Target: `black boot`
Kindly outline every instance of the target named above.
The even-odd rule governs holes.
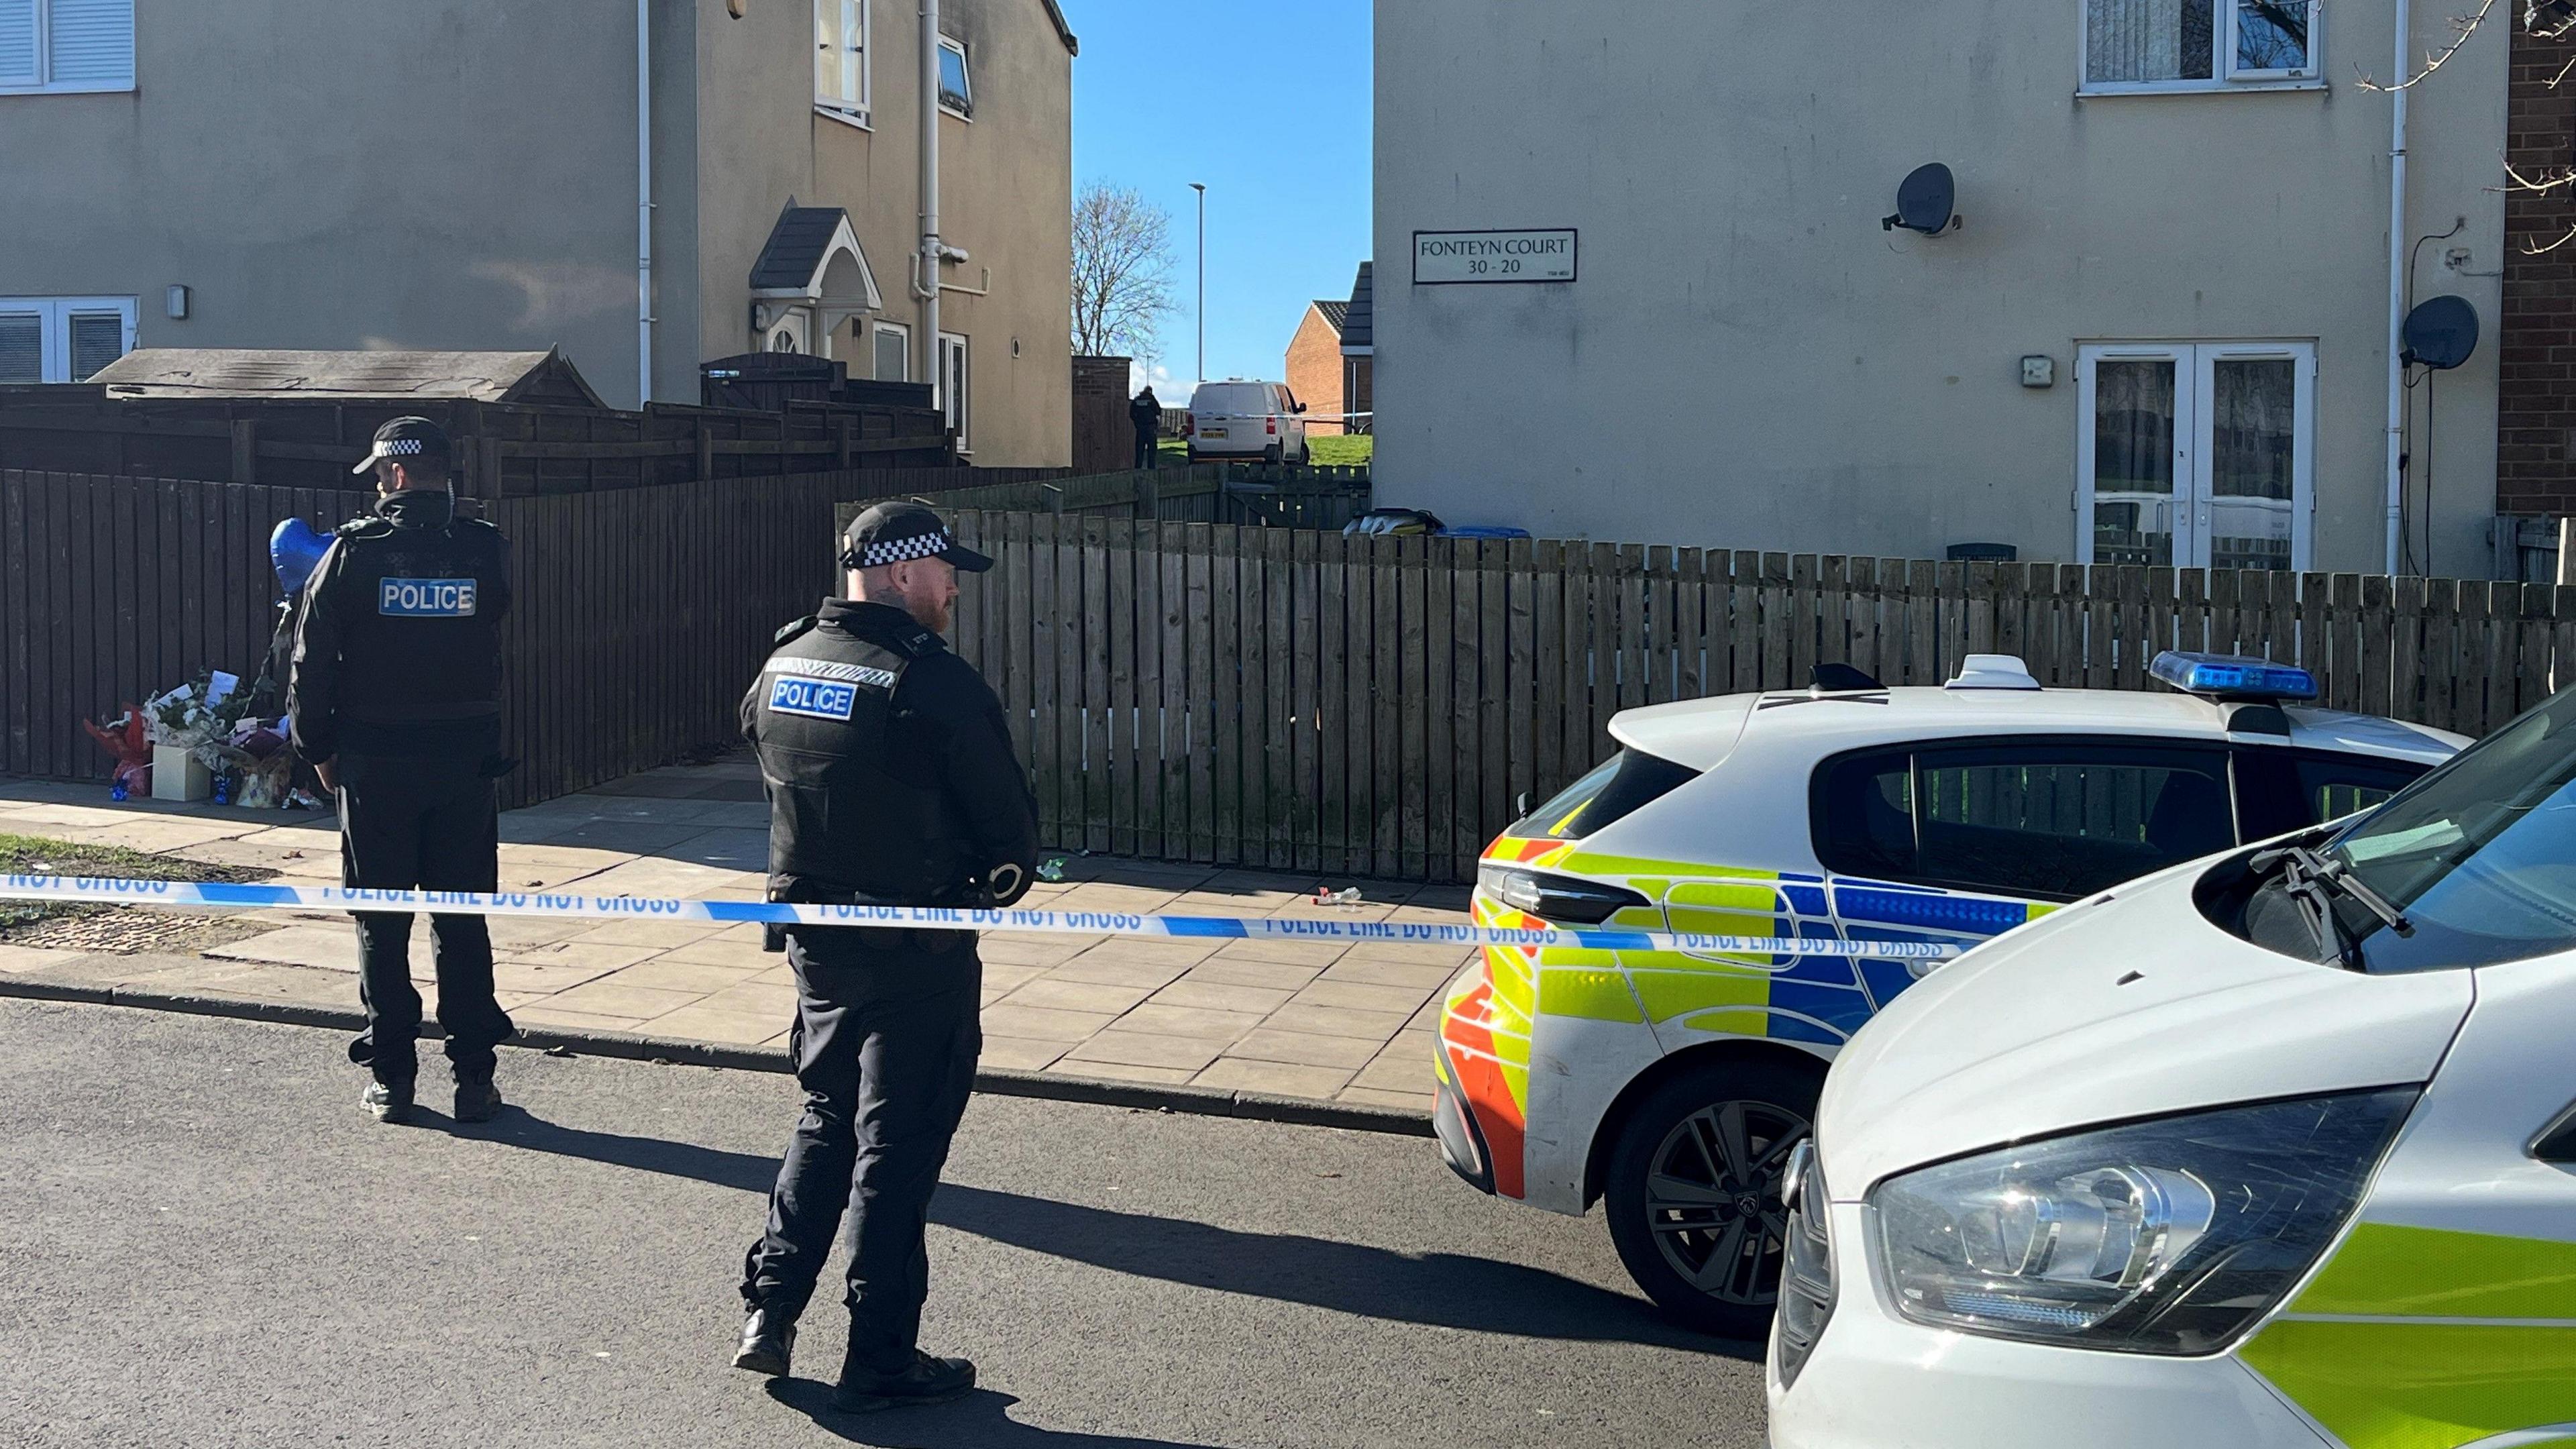
[[[459,1068],[457,1073],[453,1118],[460,1123],[484,1123],[493,1120],[503,1103],[489,1067],[476,1071]]]
[[[935,1404],[961,1397],[976,1386],[976,1367],[965,1358],[938,1358],[916,1351],[913,1363],[898,1373],[874,1373],[846,1363],[832,1405],[841,1412],[860,1413],[896,1407]]]
[[[754,1307],[750,1311],[742,1328],[739,1347],[733,1361],[735,1368],[771,1377],[784,1377],[789,1375],[796,1332],[794,1322],[766,1308]]]
[[[391,1082],[379,1081],[368,1086],[361,1103],[378,1121],[392,1125],[405,1125],[411,1121],[414,1097],[414,1086],[411,1080],[399,1080]]]

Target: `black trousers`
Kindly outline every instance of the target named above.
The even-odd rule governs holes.
[[[477,762],[362,756],[343,752],[338,762],[344,884],[354,888],[406,888],[489,892],[498,888],[497,807],[493,782],[481,774]],[[409,976],[410,914],[357,913],[362,996],[370,1024],[351,1045],[349,1056],[384,1082],[410,1081],[417,1073],[415,1046],[424,1006]],[[515,1027],[495,999],[493,959],[487,923],[481,916],[431,915],[434,962],[447,1055],[461,1074],[490,1074],[497,1044],[515,1035]]]
[[[928,1206],[968,1099],[981,1043],[979,1016],[981,965],[971,933],[940,933],[926,950],[920,937],[851,928],[790,930],[788,955],[799,985],[799,1009],[790,1040],[806,1104],[772,1192],[767,1230],[747,1255],[742,1293],[748,1305],[794,1320],[808,1304],[847,1207],[852,1233],[846,1300],[852,1315],[848,1364],[869,1371],[896,1371],[912,1362],[929,1274],[924,1240]]]
[[[1134,468],[1139,471],[1154,469],[1157,465],[1158,435],[1140,430],[1135,433]]]

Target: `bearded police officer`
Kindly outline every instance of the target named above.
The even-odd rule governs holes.
[[[381,494],[373,511],[341,527],[312,574],[294,642],[288,688],[294,746],[336,795],[342,833],[343,879],[347,886],[490,892],[498,888],[496,778],[510,766],[501,756],[498,627],[511,602],[508,543],[495,526],[456,514],[446,434],[428,418],[406,417],[386,424],[353,472],[374,472]],[[487,1122],[501,1105],[494,1083],[495,1045],[516,1033],[496,1001],[490,935],[481,916],[432,915],[439,1017],[454,1075],[456,1120]],[[373,1072],[363,1105],[385,1122],[404,1123],[412,1112],[422,1000],[409,979],[409,914],[358,913],[361,989],[369,1024],[350,1047],[350,1058]]]
[[[1025,892],[1036,851],[1035,807],[994,693],[943,641],[961,571],[984,572],[992,561],[957,544],[935,512],[913,504],[869,508],[849,528],[841,557],[853,601],[825,601],[818,616],[791,623],[742,706],[743,734],[757,749],[771,806],[770,898],[787,902],[987,907],[1011,904]],[[856,1410],[955,1398],[975,1384],[971,1362],[922,1354],[916,1342],[927,1283],[926,1210],[969,1095],[979,1047],[980,963],[971,931],[787,927],[783,935],[800,994],[791,1043],[806,1104],[772,1195],[766,1232],[748,1254],[742,1290],[749,1312],[735,1366],[773,1376],[787,1373],[797,1325],[836,1235],[845,1203],[854,1222],[846,1298],[853,1319],[836,1404]]]

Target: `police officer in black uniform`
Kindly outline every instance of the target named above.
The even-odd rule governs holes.
[[[346,886],[492,892],[498,879],[495,778],[511,765],[501,757],[499,626],[511,602],[509,545],[491,524],[457,516],[446,433],[429,419],[408,416],[384,425],[353,473],[375,472],[381,494],[374,511],[342,526],[313,573],[296,631],[288,698],[293,744],[337,798]],[[496,1001],[488,925],[481,916],[432,915],[439,1016],[455,1078],[455,1118],[488,1122],[498,1110],[494,1047],[516,1031]],[[350,1058],[373,1072],[363,1103],[380,1120],[400,1124],[412,1113],[422,1001],[409,976],[409,914],[358,913],[361,995],[370,1023],[351,1045]]]
[[[883,504],[861,513],[843,539],[852,601],[826,600],[817,616],[791,623],[742,706],[743,733],[759,755],[771,808],[770,898],[790,902],[989,907],[1009,904],[1025,893],[1037,846],[1034,802],[991,688],[942,642],[961,571],[984,572],[992,561],[957,544],[935,512],[914,504]],[[772,1195],[766,1232],[748,1253],[742,1290],[749,1312],[734,1365],[771,1376],[787,1374],[797,1321],[814,1289],[846,1204],[854,1223],[846,1299],[853,1318],[836,1403],[852,1411],[954,1398],[974,1386],[972,1363],[920,1353],[916,1341],[927,1284],[926,1211],[969,1095],[980,1046],[980,963],[972,931],[787,927],[782,934],[800,992],[791,1050],[807,1102]]]

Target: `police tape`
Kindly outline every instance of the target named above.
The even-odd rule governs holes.
[[[1043,934],[1478,947],[1550,947],[1707,955],[1834,956],[1936,961],[1959,955],[1965,946],[1937,942],[1728,935],[1607,928],[1509,928],[1417,922],[1340,920],[1327,917],[1258,918],[1185,916],[1111,912],[798,904],[537,892],[481,893],[0,875],[0,900],[199,907],[227,910],[284,909],[519,917],[690,920],[735,924],[896,929],[955,929]]]

